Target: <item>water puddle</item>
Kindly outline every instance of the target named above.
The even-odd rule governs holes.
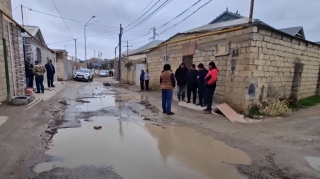
[[[312,168],[319,172],[320,172],[320,157],[317,157],[309,156],[304,158],[306,159],[306,160]]]
[[[0,116],[0,126],[6,122],[8,118],[8,116]]]
[[[78,100],[77,101],[83,104],[79,105],[78,105],[75,107],[81,111],[95,111],[108,107],[112,107],[116,106],[115,101],[115,97],[113,96],[107,95],[109,96],[102,96],[90,98],[85,98]]]
[[[216,140],[209,136],[204,135],[189,127],[181,127],[173,125],[165,126],[159,126],[146,123],[141,120],[136,120],[136,122],[127,122],[119,120],[119,117],[102,116],[90,118],[91,122],[81,121],[81,127],[77,128],[59,129],[59,132],[53,137],[53,141],[46,152],[47,155],[53,158],[53,161],[39,164],[33,169],[38,173],[50,170],[57,167],[74,168],[82,166],[113,167],[116,172],[125,179],[155,179],[174,178],[189,179],[226,178],[239,179],[246,178],[238,173],[235,164],[251,165],[251,158],[243,151],[233,148],[220,141]],[[105,99],[91,99],[90,103],[82,104],[100,104],[98,100],[107,100]],[[93,126],[101,126],[101,130],[95,130]],[[109,105],[114,105],[114,102],[110,102]],[[94,106],[85,106],[90,108]]]

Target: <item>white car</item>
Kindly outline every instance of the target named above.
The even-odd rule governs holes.
[[[99,76],[104,77],[108,77],[109,75],[109,71],[107,70],[100,70],[99,75]]]
[[[74,80],[77,81],[88,81],[88,82],[93,80],[93,74],[92,70],[88,69],[80,69],[76,71],[74,75]]]

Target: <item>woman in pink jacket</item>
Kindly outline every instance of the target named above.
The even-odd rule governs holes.
[[[204,82],[206,94],[204,95],[206,96],[205,98],[207,106],[208,107],[204,110],[205,112],[205,114],[211,114],[212,108],[212,103],[214,92],[216,88],[216,83],[219,71],[214,62],[210,62],[208,66],[209,70],[209,71],[205,77]]]

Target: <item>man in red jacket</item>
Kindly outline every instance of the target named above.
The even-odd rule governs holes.
[[[206,99],[207,108],[203,111],[205,111],[205,114],[211,114],[212,108],[212,103],[214,92],[216,87],[216,83],[219,71],[214,62],[210,62],[208,66],[209,67],[209,71],[205,77],[204,81],[206,90],[206,94],[205,101]]]

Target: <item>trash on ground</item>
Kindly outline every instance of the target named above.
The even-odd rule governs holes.
[[[102,126],[94,126],[95,131],[96,130],[98,130],[102,129]]]
[[[312,142],[314,140],[310,139],[307,139],[308,142]]]

